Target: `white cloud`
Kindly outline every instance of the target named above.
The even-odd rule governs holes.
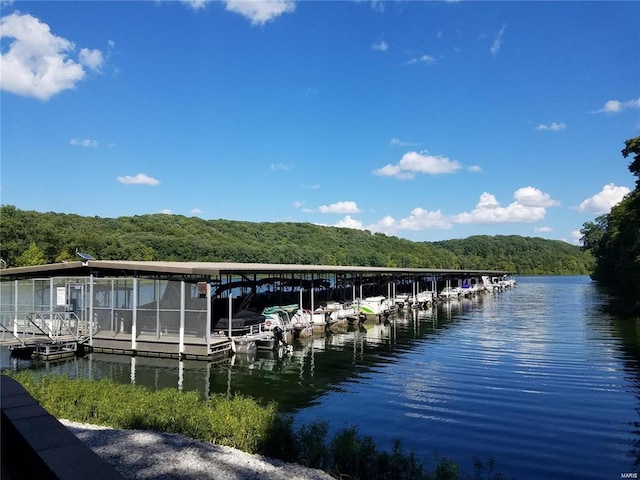
[[[518,189],[514,194],[514,197],[517,202],[522,205],[536,207],[545,207],[558,206],[559,202],[554,200],[547,194],[534,187],[529,186]]]
[[[100,72],[104,62],[103,55],[101,51],[97,49],[92,50],[85,48],[80,50],[78,58],[81,63],[93,71]]]
[[[462,168],[458,161],[453,161],[446,157],[429,155],[425,152],[420,153],[413,151],[405,153],[397,165],[388,164],[381,168],[373,171],[374,174],[380,176],[388,176],[400,179],[413,179],[416,173],[422,173],[432,175],[454,173]]]
[[[383,167],[379,169],[373,171],[374,174],[380,176],[385,176],[394,177],[398,179],[410,179],[414,178],[415,174],[408,172],[403,172],[399,165],[394,165],[388,164]]]
[[[581,239],[583,235],[582,234],[579,230],[575,230],[571,232],[571,234],[572,242],[570,243],[579,244]]]
[[[468,167],[467,170],[472,173],[482,173],[483,171],[482,167],[481,167],[477,165],[472,165]]]
[[[163,209],[158,213],[163,214],[165,214],[169,215],[173,214],[172,210],[170,209]]]
[[[269,21],[274,19],[285,13],[290,13],[294,11],[296,7],[294,0],[226,0],[226,10],[240,14],[250,20],[253,25],[263,25]]]
[[[152,177],[150,177],[143,173],[139,173],[134,176],[123,176],[117,177],[118,182],[127,185],[149,185],[154,186],[159,185],[160,181]]]
[[[396,233],[399,229],[396,221],[392,216],[388,215],[383,218],[374,224],[371,225],[367,228],[376,232],[380,232],[392,234]]]
[[[74,146],[89,147],[97,147],[99,143],[95,140],[89,139],[80,139],[72,138],[70,141],[70,145]]]
[[[617,186],[611,183],[604,186],[600,192],[580,203],[577,209],[580,213],[601,214],[609,213],[612,207],[621,201],[630,191],[630,189],[624,186]]]
[[[624,102],[616,100],[610,100],[605,103],[603,107],[593,112],[594,113],[610,113],[610,114],[623,112],[623,110],[640,108],[640,97],[637,99],[629,100]]]
[[[399,228],[405,230],[420,230],[429,228],[446,229],[451,228],[452,224],[451,219],[442,214],[440,210],[432,211],[426,210],[419,207],[413,209],[408,217],[401,219],[398,223]]]
[[[360,230],[364,230],[364,227],[361,221],[354,219],[351,216],[347,215],[343,219],[334,224],[335,227],[346,228],[356,229]]]
[[[194,215],[198,215],[203,213],[204,212],[200,209],[198,208],[194,208],[190,210],[190,213]]]
[[[275,164],[273,162],[270,166],[270,170],[275,172],[280,171],[287,171],[291,169],[291,166],[285,164],[279,163]]]
[[[506,207],[501,207],[495,196],[487,192],[482,194],[476,207],[470,212],[465,212],[454,216],[454,222],[464,224],[489,224],[512,223],[530,223],[542,220],[546,214],[546,206],[553,206],[558,203],[549,198],[548,195],[530,187],[526,187],[515,192],[514,196],[517,200]],[[539,195],[533,192],[539,192]],[[519,203],[522,201],[526,203]]]
[[[372,49],[375,50],[383,52],[387,51],[389,47],[387,43],[383,40],[382,40],[378,43],[376,43],[372,45]]]
[[[302,207],[306,202],[302,201],[294,201],[293,206],[294,208],[298,208],[298,209]]]
[[[413,147],[421,145],[419,144],[421,143],[413,142],[407,142],[395,137],[391,139],[390,144],[392,145],[404,147]]]
[[[350,201],[341,201],[329,205],[325,205],[318,207],[318,211],[322,213],[330,213],[347,214],[358,213],[361,211],[357,206],[356,202]]]
[[[425,64],[431,64],[435,63],[436,59],[433,56],[426,54],[423,55],[412,59],[407,62],[406,61],[406,65]]]
[[[384,4],[385,0],[371,0],[371,4],[370,4],[372,9],[379,12],[384,12]]]
[[[2,73],[0,80],[2,89],[18,95],[47,100],[62,91],[75,88],[77,83],[85,77],[83,65],[97,72],[103,64],[102,53],[98,50],[81,49],[79,57],[79,63],[68,57],[68,53],[74,50],[75,45],[70,41],[52,34],[48,25],[28,14],[13,13],[0,19],[0,37],[14,39],[8,49],[4,49],[0,59],[0,66]]]
[[[506,25],[504,25],[494,40],[491,47],[490,46],[490,51],[492,55],[496,56],[500,49],[502,45],[503,41],[503,35],[506,28]]]
[[[566,127],[565,123],[559,122],[552,122],[549,124],[541,124],[536,127],[536,130],[543,130],[560,131],[564,130]]]
[[[478,202],[472,211],[451,215],[444,215],[440,209],[433,211],[418,207],[414,208],[408,216],[397,220],[390,214],[375,222],[365,227],[361,221],[354,219],[349,215],[333,226],[363,229],[394,235],[403,230],[418,231],[433,229],[449,229],[458,224],[492,224],[515,223],[531,223],[540,221],[545,218],[548,207],[558,206],[559,202],[551,199],[549,195],[533,187],[523,187],[514,192],[515,201],[506,207],[502,207],[493,194],[485,192],[481,195]],[[347,212],[336,206],[341,205],[352,204],[357,209],[354,202],[340,202],[328,207],[320,207],[320,211],[330,210],[334,213],[356,213],[356,210]],[[543,226],[534,228],[535,232],[544,233],[552,232],[552,228]],[[312,213],[313,209],[307,212]]]
[[[210,0],[180,0],[180,2],[185,4],[189,6],[191,8],[196,11],[204,8]]]

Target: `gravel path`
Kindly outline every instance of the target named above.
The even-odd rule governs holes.
[[[60,420],[78,438],[114,467],[127,479],[200,480],[258,480],[330,480],[334,478],[322,471],[308,468],[257,455],[252,455],[230,447],[218,446],[176,434],[169,434],[139,430],[118,430],[105,427]]]

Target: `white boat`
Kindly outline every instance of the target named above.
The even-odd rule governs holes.
[[[350,319],[358,319],[358,307],[353,303],[329,302],[328,303],[318,308],[323,311],[325,315],[326,325],[331,326],[336,323],[342,324],[346,323]]]
[[[458,299],[461,294],[462,293],[460,288],[458,287],[444,287],[440,293],[438,294],[440,298],[444,299],[445,300],[449,300]]]
[[[427,308],[433,305],[434,300],[435,296],[434,292],[428,291],[425,291],[417,293],[414,299],[414,305],[420,308]]]
[[[396,295],[394,301],[396,306],[401,309],[410,304],[410,298],[409,294],[403,293],[401,293]]]
[[[246,334],[246,335],[234,337],[231,337],[231,344],[232,352],[236,354],[253,354],[257,349],[255,339],[252,335]]]
[[[290,305],[266,307],[262,313],[265,317],[265,329],[269,330],[277,327],[282,329],[285,333],[291,332],[295,338],[304,338],[313,335],[313,316],[311,312],[300,309],[296,303]]]
[[[477,284],[466,284],[464,282],[461,288],[461,294],[464,296],[469,297],[474,295],[479,292],[479,288]]]
[[[390,302],[385,296],[375,296],[371,297],[367,297],[359,301],[359,310],[360,314],[365,316],[366,319],[379,319],[382,317],[388,316],[391,312],[391,307]]]

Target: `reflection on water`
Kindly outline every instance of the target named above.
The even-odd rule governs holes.
[[[168,387],[199,391],[204,397],[213,393],[233,394],[238,392],[278,403],[280,410],[294,415],[296,422],[329,420],[331,430],[357,424],[361,433],[372,436],[381,448],[389,447],[395,438],[402,438],[405,446],[430,459],[435,451],[458,462],[464,472],[472,472],[472,459],[494,457],[505,478],[533,479],[548,478],[619,478],[622,473],[635,472],[640,452],[640,322],[612,318],[603,309],[607,299],[587,277],[524,277],[515,289],[496,295],[487,295],[441,304],[436,308],[402,314],[388,322],[365,324],[297,342],[293,354],[257,352],[256,356],[236,356],[214,363],[95,354],[84,357],[34,364],[27,360],[10,359],[3,351],[2,368],[29,368],[95,378],[108,377],[120,382],[141,384],[156,389]]]

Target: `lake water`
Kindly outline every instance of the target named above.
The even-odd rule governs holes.
[[[474,474],[474,458],[487,465],[489,457],[495,459],[495,471],[519,480],[560,479],[618,479],[637,472],[640,452],[640,322],[613,317],[602,310],[608,298],[587,276],[573,277],[520,277],[516,288],[504,292],[443,304],[430,310],[405,314],[387,323],[370,325],[297,343],[291,356],[265,355],[237,357],[216,363],[94,354],[79,358],[33,364],[28,360],[10,359],[5,350],[1,356],[2,368],[32,368],[97,378],[106,376],[122,382],[132,382],[158,388],[170,386],[207,393],[238,392],[278,403],[281,410],[292,414],[297,422],[328,421],[332,431],[355,425],[361,434],[371,436],[380,448],[388,448],[396,437],[401,439],[405,448],[423,456],[428,467],[436,454],[454,460],[469,477]]]

